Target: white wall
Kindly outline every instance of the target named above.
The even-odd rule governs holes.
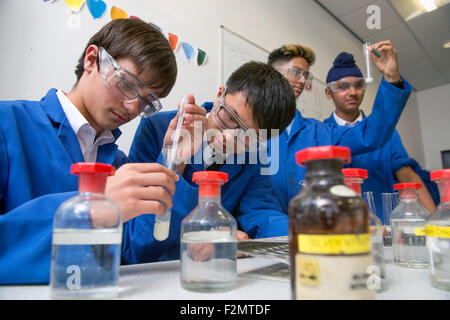
[[[423,130],[425,161],[426,167],[430,170],[437,170],[442,169],[441,151],[450,149],[450,84],[442,86],[417,92],[417,100],[420,117],[421,126]]]
[[[80,13],[81,30],[70,30],[65,26],[68,15],[65,2],[61,0],[51,4],[36,0],[1,0],[0,5],[0,38],[2,42],[0,53],[0,99],[40,99],[52,86],[69,92],[75,81],[73,71],[81,52],[91,35],[110,20],[109,10],[112,5],[116,5],[131,14],[159,25],[163,30],[177,34],[181,39],[201,48],[207,52],[208,58],[207,64],[199,68],[194,64],[187,64],[181,49],[176,52],[179,74],[176,85],[169,96],[162,101],[166,109],[174,109],[177,101],[186,93],[192,92],[199,103],[212,100],[215,96],[218,86],[219,35],[220,25],[224,25],[268,50],[276,48],[285,43],[299,43],[312,47],[317,54],[317,61],[311,70],[319,79],[324,80],[334,58],[342,51],[352,52],[359,66],[364,71],[362,44],[312,0],[234,0],[220,1],[198,0],[181,1],[169,0],[150,1],[136,0],[104,0],[108,5],[108,12],[102,19],[94,21],[86,6]],[[139,118],[122,127],[123,134],[118,141],[119,146],[123,151],[128,152],[134,132],[139,120]],[[369,114],[381,75],[375,73],[375,82],[368,87],[362,108]],[[408,144],[408,150],[414,156],[422,150],[421,139],[413,138]],[[409,121],[413,125],[417,125],[417,116],[407,116],[402,120],[405,124],[400,130],[408,127]]]

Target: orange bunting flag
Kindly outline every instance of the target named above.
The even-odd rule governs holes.
[[[170,33],[168,33],[168,40],[174,52],[178,49],[179,45],[179,37],[177,35]]]
[[[111,9],[111,18],[112,20],[119,19],[127,19],[129,17],[127,13],[123,10],[115,6],[114,5]]]

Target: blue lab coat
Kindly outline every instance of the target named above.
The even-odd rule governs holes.
[[[41,101],[0,101],[0,108],[0,284],[31,283],[48,283],[49,279],[53,217],[56,210],[62,202],[77,194],[78,186],[78,178],[70,173],[70,166],[74,163],[84,161],[77,137],[70,125],[56,95],[56,89],[51,89]],[[171,242],[156,242],[152,236],[153,228],[151,221],[154,215],[142,215],[123,224],[122,264],[155,261],[171,246]],[[98,162],[111,164],[117,168],[128,161],[127,157],[120,151],[114,142],[99,147],[97,158]],[[121,130],[117,129],[112,132],[116,140],[119,136]],[[182,182],[177,184],[177,192],[183,193]]]
[[[228,181],[221,187],[222,204],[231,214],[239,207],[239,213],[237,217],[238,222],[244,231],[252,238],[287,235],[287,215],[281,211],[280,205],[273,195],[269,177],[261,174],[262,163],[250,164],[249,154],[245,152],[244,164],[237,163],[238,156],[232,155],[234,164],[226,163],[221,167],[220,171],[228,173]],[[176,111],[161,112],[147,119],[142,119],[135,135],[129,155],[130,160],[134,162],[153,162],[161,158],[160,151],[162,147],[164,137],[170,122],[176,115]],[[204,171],[203,163],[195,164],[194,160],[196,156],[194,155],[191,160],[192,164],[188,164],[183,174],[183,179],[192,186],[186,199],[195,199],[195,203],[185,203],[181,214],[177,214],[178,218],[172,216],[170,236],[179,237],[179,229],[182,218],[186,215],[196,206],[198,198],[198,186],[192,182],[192,174],[196,171]],[[213,104],[209,102],[202,105],[207,111],[211,110]],[[178,248],[173,248],[173,259],[179,253]],[[183,203],[181,198],[174,197],[175,202]],[[203,152],[201,148],[196,152]]]
[[[393,187],[398,181],[395,177],[395,173],[404,166],[412,167],[415,172],[422,176],[421,169],[417,162],[409,156],[403,145],[401,138],[397,130],[394,130],[392,136],[383,147],[373,151],[353,156],[350,164],[345,165],[345,167],[358,168],[362,168],[368,170],[368,177],[362,185],[362,192],[372,191],[374,197],[376,213],[379,218],[383,221],[383,215],[381,193],[390,193],[394,192]],[[333,114],[323,122],[332,125],[338,125],[335,120]],[[435,190],[433,187],[429,193],[433,195]],[[424,184],[430,179],[425,177]],[[366,117],[363,112],[364,119]]]
[[[378,89],[371,115],[353,127],[343,127],[326,124],[315,119],[303,118],[300,112],[296,112],[289,135],[286,130],[278,137],[271,140],[271,166],[276,169],[271,176],[273,189],[282,206],[283,211],[287,212],[289,203],[293,197],[299,193],[302,187],[300,183],[305,180],[306,168],[297,164],[295,158],[295,152],[309,147],[325,145],[338,145],[350,147],[353,156],[382,147],[393,134],[395,127],[412,89],[411,85],[404,80],[404,89],[399,89],[383,79]],[[278,143],[279,147],[275,147]]]

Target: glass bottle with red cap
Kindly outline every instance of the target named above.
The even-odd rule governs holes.
[[[369,214],[369,221],[371,237],[372,253],[375,265],[379,268],[373,270],[375,274],[379,276],[379,279],[374,279],[376,282],[377,292],[383,291],[386,287],[386,274],[383,239],[383,232],[381,220],[373,213],[368,206]],[[346,168],[341,170],[343,172],[345,185],[354,190],[357,194],[361,196],[361,185],[368,176],[368,171],[360,168]]]
[[[429,267],[431,278],[431,283],[434,287],[450,291],[450,169],[437,170],[430,173],[431,180],[435,181],[438,185],[441,199],[440,204],[426,220],[425,228],[426,230],[426,237],[429,259]]]
[[[418,202],[418,189],[423,186],[419,183],[399,183],[394,185],[394,190],[399,190],[399,203],[396,208],[392,211],[391,216],[392,241],[393,255],[394,263],[400,266],[412,268],[428,268],[428,261],[426,245],[425,228],[425,220],[430,213]]]
[[[223,183],[227,182],[228,174],[216,171],[194,172],[193,179],[199,186],[199,203],[190,214],[183,219],[181,226],[181,251],[180,255],[181,261],[181,286],[188,290],[202,292],[220,292],[230,290],[235,287],[237,280],[237,223],[235,219],[221,204],[221,187]]]
[[[293,299],[373,299],[376,287],[371,285],[372,278],[368,273],[368,269],[374,265],[371,250],[371,236],[369,230],[369,213],[361,197],[353,190],[345,186],[342,171],[343,164],[350,162],[350,149],[345,147],[329,146],[322,146],[304,149],[296,153],[296,162],[307,167],[306,183],[298,195],[291,200],[289,207],[289,235],[291,266],[291,290]]]
[[[67,200],[61,204],[55,213],[53,226],[52,243],[52,255],[50,277],[50,297],[56,299],[109,299],[117,297],[122,237],[122,216],[120,207],[104,195],[107,178],[115,173],[115,168],[107,164],[93,163],[76,163],[71,166],[71,173],[79,176],[79,186],[78,195]]]

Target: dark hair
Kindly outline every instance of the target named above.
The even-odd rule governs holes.
[[[269,55],[268,64],[272,66],[278,62],[283,62],[281,63],[287,62],[296,57],[303,57],[308,63],[310,65],[314,64],[315,60],[315,54],[312,49],[306,46],[295,44],[288,44],[283,46],[272,51]]]
[[[168,41],[160,31],[150,24],[137,19],[116,19],[103,26],[98,32],[91,37],[79,60],[75,70],[78,82],[84,71],[84,59],[87,48],[91,45],[101,46],[115,59],[124,58],[128,58],[132,60],[138,70],[138,74],[145,72],[149,72],[152,87],[157,85],[161,90],[158,94],[161,98],[168,95],[175,83],[177,74],[177,66],[175,57],[171,47]]]
[[[252,107],[253,117],[257,123],[260,129],[268,129],[268,138],[270,138],[270,129],[279,129],[281,133],[290,123],[295,115],[296,105],[295,94],[290,84],[280,73],[270,66],[264,63],[252,61],[243,65],[231,74],[226,83],[226,93],[232,93],[242,92],[246,98],[246,103]]]

